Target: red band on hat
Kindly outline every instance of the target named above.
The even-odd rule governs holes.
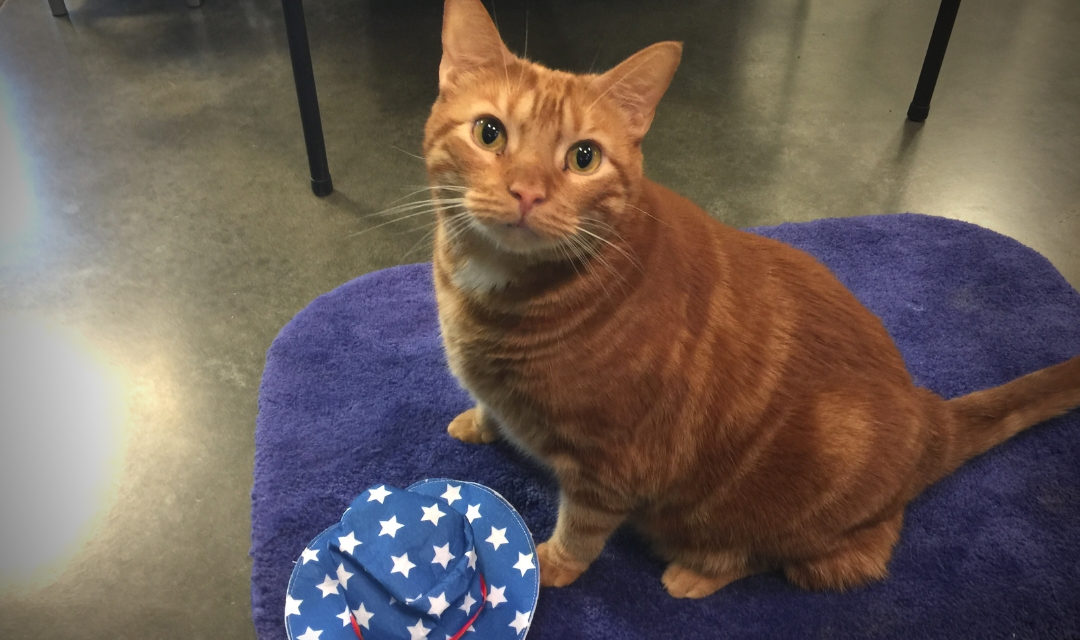
[[[483,575],[479,575],[482,599],[476,612],[467,622],[461,630],[450,638],[450,640],[460,640],[463,636],[474,623],[479,616],[486,602],[487,596],[487,587]],[[355,617],[350,610],[350,621],[353,629],[357,637],[361,640],[363,640],[363,635]]]
[[[487,594],[487,587],[483,575],[479,575],[481,586],[482,599],[476,612],[458,633],[452,636],[450,640],[460,640],[462,637],[474,623],[480,614],[486,602]]]

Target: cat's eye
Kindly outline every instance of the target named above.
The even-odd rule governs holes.
[[[476,143],[483,148],[496,153],[501,152],[505,147],[507,142],[505,129],[502,123],[496,118],[492,116],[482,116],[475,121],[473,128],[473,137]]]
[[[599,146],[594,142],[587,140],[574,143],[567,152],[566,160],[566,164],[569,169],[580,174],[589,174],[595,172],[600,165],[602,153]]]

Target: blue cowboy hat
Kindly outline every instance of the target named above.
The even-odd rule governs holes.
[[[418,482],[404,490],[383,485],[364,490],[352,503],[339,522],[316,537],[297,559],[288,586],[285,607],[286,629],[290,640],[432,640],[457,639],[474,630],[470,637],[497,640],[522,639],[527,634],[539,592],[539,580],[534,540],[517,511],[496,492],[474,483],[435,479]]]

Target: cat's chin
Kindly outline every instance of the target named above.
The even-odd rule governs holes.
[[[477,223],[474,227],[490,247],[497,251],[524,257],[547,257],[561,244],[560,240],[548,237],[527,226],[499,223]]]

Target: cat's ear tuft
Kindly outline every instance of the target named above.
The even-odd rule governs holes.
[[[630,134],[638,140],[644,137],[652,122],[658,102],[666,91],[681,60],[682,42],[666,41],[649,46],[630,57],[612,69],[592,80],[597,94],[613,99],[628,118]]]
[[[500,38],[498,31],[480,0],[446,0],[444,4],[444,16],[442,34],[443,53],[439,70],[439,84],[440,90],[448,86],[458,74],[488,66],[504,64],[514,57]]]

